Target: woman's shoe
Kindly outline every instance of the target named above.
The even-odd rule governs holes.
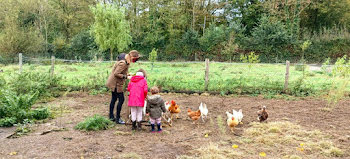
[[[119,124],[125,124],[125,122],[120,118],[118,119],[116,119],[116,123]]]

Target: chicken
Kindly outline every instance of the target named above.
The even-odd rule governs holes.
[[[237,118],[234,117],[234,115],[228,112],[226,112],[227,116],[227,123],[228,127],[230,127],[232,133],[234,130],[234,129],[239,123],[237,119]]]
[[[207,105],[206,104],[201,102],[200,107],[199,105],[199,109],[201,113],[201,117],[203,122],[204,122],[204,118],[207,118],[208,112]]]
[[[197,120],[201,117],[201,111],[200,110],[194,111],[192,111],[189,107],[188,109],[188,113],[187,113],[190,118],[195,122]]]
[[[170,105],[168,101],[167,101],[164,103],[165,105],[166,110],[170,111],[169,110]]]
[[[147,115],[146,114],[147,100],[145,100],[143,110],[143,116]]]
[[[256,113],[258,113],[258,118],[257,119],[261,122],[266,121],[268,117],[268,112],[266,110],[266,106],[262,106],[264,107]]]
[[[239,109],[239,111],[237,111],[233,109],[233,115],[236,119],[237,117],[237,119],[239,123],[239,124],[243,124],[242,120],[243,118],[243,116],[242,109]]]
[[[176,103],[176,102],[172,100],[171,103],[170,108],[169,106],[168,110],[171,114],[171,120],[173,115],[173,114],[177,114],[176,118],[178,118],[178,115],[181,111],[179,107]]]
[[[164,103],[165,107],[167,111],[168,112],[163,113],[162,115],[162,119],[170,126],[172,126],[172,120],[170,115],[172,114],[169,114],[169,109],[170,105],[168,101],[167,101],[165,102]]]

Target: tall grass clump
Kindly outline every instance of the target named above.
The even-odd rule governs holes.
[[[93,117],[89,117],[82,122],[78,123],[75,127],[75,129],[86,131],[92,131],[105,130],[115,125],[114,124],[114,123],[105,117],[104,117],[100,115],[95,114]]]

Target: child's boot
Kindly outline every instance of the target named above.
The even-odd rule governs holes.
[[[137,130],[140,131],[142,130],[141,123],[142,122],[137,122]]]
[[[132,130],[136,130],[136,121],[133,121],[132,124]]]
[[[151,132],[154,133],[155,131],[155,124],[151,124]]]
[[[159,123],[158,125],[157,123],[158,133],[162,132],[161,125],[161,123]]]

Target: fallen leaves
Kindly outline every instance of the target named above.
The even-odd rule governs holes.
[[[233,147],[232,148],[236,149],[236,148],[240,147],[239,146],[235,144],[231,146]]]
[[[265,152],[261,152],[260,151],[259,156],[264,157],[266,157],[266,153]]]

